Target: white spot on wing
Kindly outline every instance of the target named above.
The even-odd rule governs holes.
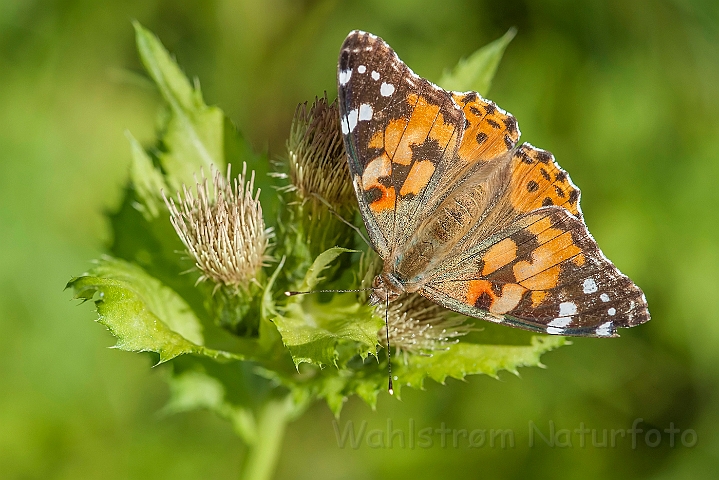
[[[356,109],[352,109],[347,116],[348,128],[348,132],[352,132],[356,126],[358,121],[358,110]]]
[[[612,307],[613,308],[609,308],[607,312],[610,316],[614,316],[616,313],[616,309]]]
[[[395,89],[394,85],[383,82],[380,88],[380,91],[381,95],[386,97],[391,95],[394,93]]]
[[[559,304],[559,313],[560,317],[563,317],[573,315],[577,313],[577,305],[572,302],[564,302]]]
[[[595,293],[598,289],[596,281],[592,278],[591,277],[586,279],[585,280],[583,284],[583,292],[586,294]]]
[[[564,329],[560,328],[550,327],[547,328],[547,333],[550,334],[554,335],[558,335],[563,333]]]
[[[371,77],[372,77],[374,81],[379,80],[380,76],[380,74],[376,71],[372,71],[371,73]]]
[[[339,81],[340,85],[344,85],[348,82],[351,77],[352,71],[350,70],[344,70],[339,72]]]
[[[559,317],[554,319],[547,325],[550,327],[555,327],[564,328],[568,326],[572,321],[572,317]]]
[[[366,69],[367,68],[363,65],[359,65],[357,69],[358,73],[363,74],[365,73]]]
[[[599,326],[595,331],[596,335],[599,336],[611,336],[612,334],[613,324],[612,322],[608,322]]]
[[[367,120],[371,120],[372,119],[373,111],[371,105],[367,104],[361,104],[359,110],[359,121]]]
[[[601,302],[608,302],[610,299],[609,295],[605,293],[603,293],[600,295],[600,299],[603,301]]]
[[[341,124],[342,133],[346,136],[349,132],[349,128],[347,120],[347,117],[346,117],[342,119]]]

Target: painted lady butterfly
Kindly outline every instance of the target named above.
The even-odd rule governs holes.
[[[517,145],[520,134],[515,118],[475,92],[448,92],[413,73],[381,38],[356,30],[348,35],[341,49],[338,70],[340,118],[354,188],[371,243],[384,262],[383,272],[374,279],[372,302],[391,301],[403,294],[416,292],[449,309],[485,320],[548,334],[607,337],[616,336],[616,328],[639,325],[650,319],[644,293],[603,255],[584,224],[579,204],[580,192],[548,152],[526,143]]]

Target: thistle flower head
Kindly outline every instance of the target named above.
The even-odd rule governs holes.
[[[464,323],[466,318],[445,309],[418,294],[408,294],[390,303],[387,315],[390,344],[396,348],[397,353],[403,352],[417,354],[430,354],[434,351],[445,350],[451,345],[459,341],[460,337],[472,331],[472,327]],[[386,347],[386,337],[387,328],[383,327],[378,333],[378,338],[381,344]],[[376,307],[378,315],[385,316],[385,305],[381,304]]]
[[[316,194],[335,208],[353,204],[354,194],[349,174],[344,145],[340,130],[339,113],[336,101],[330,104],[326,96],[316,99],[309,109],[307,103],[299,105],[296,111],[287,145],[289,157],[290,185],[289,190],[295,191],[302,200],[313,199]]]
[[[272,234],[270,229],[265,228],[259,196],[259,189],[254,193],[254,171],[247,180],[245,163],[241,175],[233,180],[231,176],[231,166],[228,165],[226,178],[215,168],[209,181],[201,171],[201,179],[196,182],[196,194],[183,185],[183,195],[178,192],[177,205],[173,199],[164,198],[170,213],[171,222],[201,274],[199,281],[210,280],[217,284],[238,288],[246,288],[257,276],[268,258],[265,254]]]

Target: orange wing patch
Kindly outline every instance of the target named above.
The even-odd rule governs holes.
[[[517,149],[512,159],[512,176],[509,189],[512,206],[519,212],[529,212],[544,206],[556,205],[564,208],[578,218],[582,219],[581,210],[579,205],[580,191],[571,181],[568,174],[558,166],[551,153],[534,147],[526,143]]]
[[[505,284],[498,288],[492,282],[481,279],[466,282],[467,287],[466,303],[472,306],[486,310],[491,313],[499,315],[507,313],[517,307],[527,290],[527,289],[517,284]]]
[[[386,187],[382,185],[378,185],[372,192],[377,192],[370,200],[369,207],[376,213],[380,213],[389,210],[395,210],[396,198],[395,189],[392,187]]]
[[[487,276],[500,268],[516,260],[517,256],[517,244],[510,238],[505,238],[488,249],[486,253],[481,257],[484,264],[482,271],[482,276]]]
[[[380,179],[387,179],[388,182],[391,172],[391,161],[385,152],[368,163],[362,175],[362,188],[365,192],[370,208],[376,213],[378,213],[395,208],[395,189],[384,184]]]
[[[551,227],[551,217],[547,216],[526,228],[529,232],[533,233],[539,245],[531,251],[531,257],[529,261],[523,260],[514,264],[513,271],[515,279],[522,285],[531,290],[547,290],[557,286],[560,273],[560,265],[567,260],[572,259],[582,253],[582,249],[574,243],[571,232]]]
[[[390,121],[383,133],[384,137],[383,147],[392,157],[392,161],[400,164],[407,165],[411,162],[411,149],[408,156],[404,151],[398,151],[399,144],[408,126],[408,119],[401,117]],[[427,130],[422,138],[426,137]]]
[[[379,130],[375,132],[375,133],[370,140],[368,144],[368,149],[379,149],[384,148],[385,138],[384,140],[385,132]]]
[[[368,163],[363,174],[363,190],[372,192],[370,205],[375,212],[395,207],[396,196],[417,195],[427,186],[441,158],[441,153],[445,148],[449,148],[456,139],[456,125],[443,114],[442,107],[430,98],[412,92],[405,100],[411,114],[390,120],[384,129],[376,131],[370,138],[367,145],[368,149],[378,149],[383,151],[382,155]],[[432,142],[436,147],[437,157],[418,158],[412,149]],[[379,182],[378,177],[386,177],[389,181]],[[395,186],[395,192],[391,192],[390,183]],[[381,164],[374,165],[381,158]],[[380,168],[382,174],[377,174]],[[398,167],[393,169],[392,164]]]
[[[438,145],[445,146],[449,143],[454,133],[455,128],[452,123],[446,123],[438,105],[429,102],[427,98],[413,93],[407,96],[407,102],[412,109],[409,120],[401,118],[390,121],[384,132],[384,143],[380,145],[379,139],[374,137],[370,141],[371,146],[377,148],[383,146],[394,163],[407,166],[412,163],[412,146],[422,144],[428,139],[435,140]]]
[[[514,117],[498,108],[495,104],[484,99],[475,92],[463,93],[452,92],[453,98],[463,111],[466,120],[462,141],[459,148],[458,154],[460,158],[467,162],[489,161],[513,149],[519,139],[520,133]]]
[[[411,194],[416,195],[428,184],[431,177],[435,170],[434,164],[428,160],[424,160],[416,162],[412,165],[411,169],[402,185],[400,192],[400,195],[405,196]]]
[[[531,297],[532,307],[535,308],[539,306],[545,299],[547,297],[548,293],[547,291],[533,291],[531,295]]]

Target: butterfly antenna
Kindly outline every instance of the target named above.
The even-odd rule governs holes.
[[[365,288],[361,289],[347,289],[343,290],[337,289],[325,289],[321,290],[301,291],[286,291],[284,292],[287,297],[291,296],[307,294],[320,293],[343,293],[360,292],[370,290],[374,290],[371,288]]]
[[[388,393],[393,396],[393,382],[391,368],[391,349],[389,337],[388,313],[389,309],[389,294],[387,294],[386,297],[385,323],[386,329],[387,356],[388,358]]]
[[[327,207],[329,211],[345,224],[354,230],[360,237],[368,246],[372,246],[363,234],[360,229],[353,224],[349,222],[340,215],[325,199],[316,193],[311,194],[314,196],[322,203]]]

